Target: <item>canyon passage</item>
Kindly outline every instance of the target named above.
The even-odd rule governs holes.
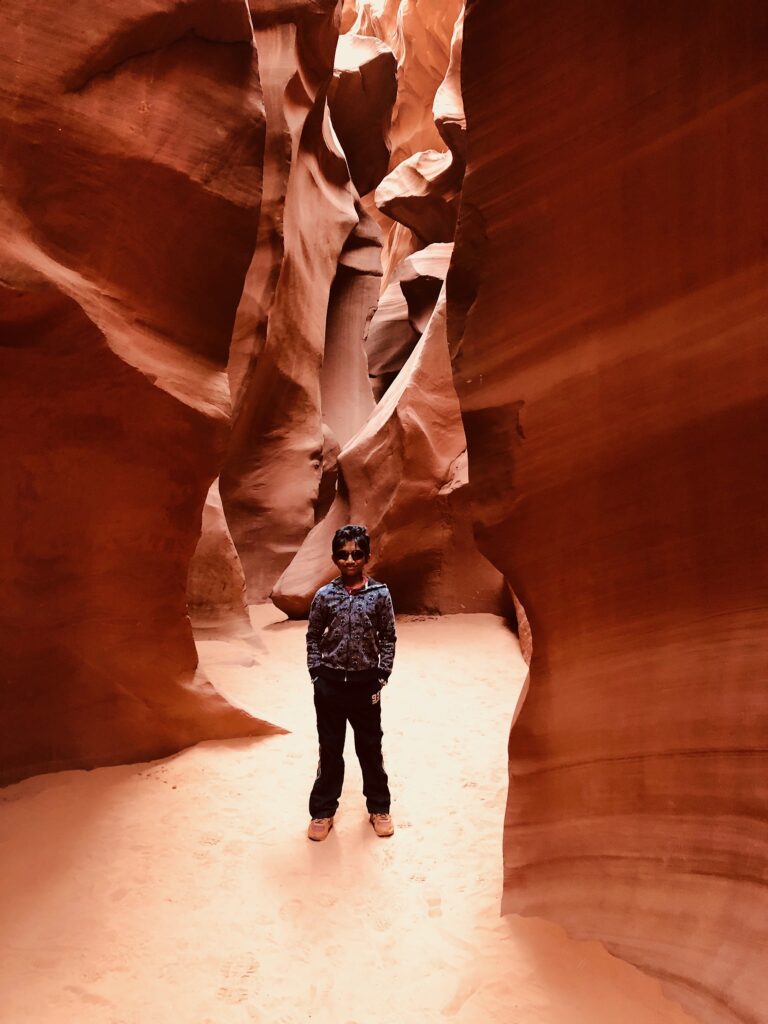
[[[4,1023],[293,1021],[486,1020],[764,1024],[768,1018],[768,652],[768,352],[766,344],[767,10],[760,1],[507,0],[69,0],[5,0],[0,7],[0,806]],[[384,692],[385,756],[393,778],[395,835],[379,841],[362,813],[350,744],[344,806],[330,838],[307,842],[306,800],[317,751],[302,635],[313,594],[335,576],[331,539],[347,523],[364,524],[372,540],[371,574],[390,587],[401,632],[393,679]]]

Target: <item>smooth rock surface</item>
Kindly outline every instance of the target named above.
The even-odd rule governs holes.
[[[0,12],[0,166],[4,183],[0,204],[0,427],[3,449],[0,519],[0,651],[4,678],[0,700],[0,783],[38,772],[161,756],[204,738],[250,735],[264,730],[265,724],[224,700],[197,670],[197,657],[185,605],[188,564],[198,538],[204,498],[222,460],[229,405],[225,368],[237,301],[254,245],[260,195],[265,122],[248,12],[235,0],[182,3],[140,0],[131,5],[74,1],[64,6],[7,0]]]
[[[403,161],[378,186],[375,193],[375,202],[378,209],[388,217],[405,225],[424,243],[452,241],[455,229],[462,168],[457,171],[452,153],[430,150],[417,153]]]
[[[456,113],[459,105],[456,99],[457,63],[460,57],[460,26],[463,8],[463,0],[383,0],[358,0],[356,18],[349,29],[349,36],[374,37],[388,46],[397,58],[398,90],[389,133],[391,153],[389,172],[419,153],[443,153],[447,147],[453,151],[456,141]],[[383,214],[374,207],[368,211],[379,220],[384,240],[383,265],[384,287],[390,283],[396,268],[405,256],[431,242],[451,240],[455,217],[455,191],[464,170],[447,157],[437,169],[435,159],[422,158],[417,170],[407,168],[396,178],[394,194],[402,188],[410,197],[415,185],[416,195],[405,205],[406,217],[400,224],[396,212],[398,203]],[[437,231],[416,236],[410,226],[415,205],[422,232],[430,231],[436,221],[439,226]],[[438,188],[447,180],[451,190],[448,210]],[[424,178],[437,171],[438,185],[427,190]]]
[[[451,40],[450,59],[445,75],[434,97],[432,112],[436,127],[441,137],[453,154],[455,159],[463,164],[466,156],[466,121],[461,88],[461,61],[463,38],[464,10],[463,6],[455,22]]]
[[[397,278],[407,303],[409,321],[419,334],[424,332],[435,308],[443,283],[446,278],[453,250],[453,242],[448,243],[435,243],[420,250],[405,259],[398,269]]]
[[[370,418],[339,454],[339,494],[326,519],[311,532],[271,594],[274,604],[293,617],[306,615],[315,590],[338,573],[329,557],[333,532],[345,522],[365,523],[371,536],[373,549],[370,572],[388,582],[397,610],[403,612],[469,611],[501,609],[502,577],[474,547],[467,503],[465,441],[452,377],[445,332],[445,300],[441,297],[422,338]]]
[[[450,336],[460,342],[456,378],[467,435],[474,511],[482,549],[508,577],[529,618],[533,645],[529,694],[510,736],[510,788],[505,835],[506,911],[549,917],[644,968],[705,1024],[763,1022],[768,1004],[768,931],[767,582],[768,365],[764,226],[766,222],[765,6],[715,2],[693,12],[689,3],[499,4],[478,0],[466,15],[462,74],[470,156],[454,262],[448,281]],[[480,287],[456,296],[461,276]]]
[[[365,333],[364,342],[369,374],[377,401],[381,398],[403,367],[425,329],[433,312],[449,266],[453,243],[435,243],[405,258],[398,267],[394,279],[381,293],[378,304]]]
[[[453,32],[464,6],[462,0],[386,0],[382,4],[376,0],[358,0],[356,21],[349,30],[350,34],[377,37],[392,50],[398,62],[398,91],[392,119],[391,134],[392,151],[390,169],[418,151],[441,148],[442,141],[432,116],[432,104],[450,66]]]
[[[353,184],[361,197],[376,187],[388,171],[390,158],[389,130],[393,107],[397,94],[397,64],[394,54],[384,43],[373,37],[349,34],[340,35],[335,53],[333,77],[329,87],[328,98],[332,121],[346,156]]]
[[[380,294],[376,308],[365,335],[365,349],[369,374],[377,402],[381,398],[407,360],[418,341],[420,334],[410,322],[408,305],[399,282],[396,278]]]
[[[201,533],[189,567],[186,602],[191,621],[197,633],[229,635],[249,630],[249,623],[246,586],[243,570],[227,525],[218,488],[218,481],[214,481],[208,493],[203,510]]]
[[[329,296],[343,246],[360,220],[345,158],[331,125],[326,100],[336,42],[335,4],[298,3],[288,11],[265,2],[253,13],[269,129],[266,148],[265,181],[274,209],[270,227],[259,240],[249,281],[259,297],[242,301],[251,304],[252,351],[248,352],[248,331],[243,334],[233,426],[220,486],[226,515],[246,576],[250,601],[263,601],[313,525],[322,469],[323,432],[319,377],[324,347]]]
[[[381,245],[379,231],[374,221],[358,206],[360,221],[348,238],[340,255],[339,262],[329,295],[320,382],[322,417],[341,447],[359,430],[373,410],[375,402],[370,380],[368,363],[363,342],[368,326],[376,312],[381,284]]]

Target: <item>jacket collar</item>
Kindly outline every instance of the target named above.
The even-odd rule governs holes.
[[[367,585],[356,592],[359,593],[364,593],[375,588],[381,588],[385,586],[384,584],[369,576],[367,581]],[[341,576],[338,576],[331,581],[332,585],[347,592]]]

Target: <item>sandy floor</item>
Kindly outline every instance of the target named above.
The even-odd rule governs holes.
[[[395,837],[375,838],[363,809],[359,772],[349,738],[347,783],[335,829],[325,844],[305,839],[307,797],[317,763],[311,690],[303,665],[303,623],[285,623],[269,606],[256,610],[258,644],[201,642],[202,662],[223,690],[260,714],[291,729],[291,734],[254,741],[207,743],[163,762],[39,777],[0,792],[0,1021],[4,1024],[300,1024],[368,1024],[451,1020],[461,1024],[680,1024],[691,1019],[663,998],[656,984],[593,944],[575,943],[546,922],[498,917],[507,727],[525,671],[515,641],[500,621],[488,615],[402,621],[396,672],[383,697],[385,754],[394,797]]]

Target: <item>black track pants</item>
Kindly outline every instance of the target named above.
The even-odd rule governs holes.
[[[388,813],[390,808],[390,795],[387,775],[383,767],[382,748],[381,709],[379,695],[368,684],[338,683],[320,678],[314,684],[314,696],[320,752],[317,776],[309,800],[310,815],[317,818],[333,816],[337,809],[344,777],[343,753],[347,719],[354,732],[355,747],[363,777],[363,791],[369,813]]]

